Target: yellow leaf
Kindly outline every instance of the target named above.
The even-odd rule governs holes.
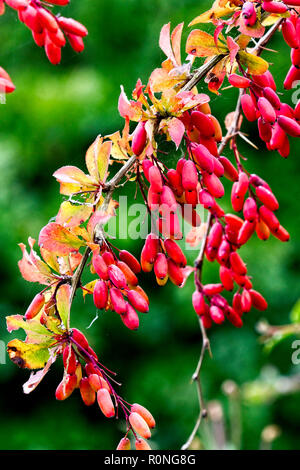
[[[228,53],[228,47],[218,40],[218,48],[216,45],[213,36],[203,31],[197,29],[192,31],[189,35],[187,39],[186,46],[186,53],[189,54],[194,55],[198,57],[207,57],[220,54]]]
[[[62,322],[67,329],[69,328],[70,303],[71,287],[69,284],[62,284],[64,285],[60,286],[58,290],[56,295],[56,299],[57,303],[56,302],[58,312]]]
[[[49,358],[49,352],[48,347],[50,346],[46,343],[36,344],[26,343],[18,339],[14,339],[8,343],[7,348],[8,353],[11,360],[17,365],[21,368],[38,369],[43,368],[46,364]]]
[[[243,51],[239,52],[238,57],[242,65],[246,66],[248,69],[248,73],[255,75],[261,75],[265,73],[268,69],[269,67],[269,63],[260,57],[253,54],[247,53]]]
[[[56,217],[56,222],[61,225],[67,227],[71,227],[75,226],[80,225],[87,220],[93,210],[90,206],[82,204],[79,205],[73,204],[68,201],[64,201],[61,205],[58,213]]]

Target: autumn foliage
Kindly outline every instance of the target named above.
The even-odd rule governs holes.
[[[283,85],[285,89],[291,89],[300,76],[300,1],[235,1],[216,0],[209,11],[200,14],[189,26],[211,23],[214,29],[213,36],[202,29],[192,29],[185,44],[186,57],[182,61],[181,38],[184,25],[180,24],[171,31],[170,23],[162,27],[158,44],[166,57],[160,67],[153,70],[146,85],[138,80],[129,99],[122,86],[117,109],[124,120],[124,129],[107,136],[98,136],[85,155],[86,170],[66,165],[53,173],[64,199],[54,221],[42,228],[38,238],[38,254],[33,238],[28,239],[29,249],[21,243],[22,257],[18,264],[24,280],[42,285],[24,315],[7,316],[7,327],[9,332],[22,328],[26,334],[25,341],[14,339],[8,343],[10,359],[20,367],[34,370],[24,388],[25,394],[35,389],[56,359],[62,357],[63,377],[55,392],[56,400],[66,400],[77,388],[85,405],[90,406],[97,402],[102,414],[108,418],[125,416],[126,431],[117,448],[122,451],[130,449],[129,432],[133,432],[136,450],[148,450],[154,419],[148,410],[139,404],[130,404],[119,395],[113,380],[115,374],[102,364],[83,333],[74,327],[77,319],[71,318],[72,301],[77,291],[92,297],[95,307],[116,313],[116,321],[120,321],[131,330],[137,330],[144,314],[151,313],[151,303],[139,282],[139,272],[154,273],[155,282],[161,287],[170,281],[177,287],[182,287],[191,275],[196,286],[190,303],[205,330],[228,321],[237,328],[241,327],[251,309],[266,310],[267,304],[239,251],[256,234],[261,241],[273,236],[283,243],[289,241],[289,232],[280,223],[279,203],[271,188],[271,183],[262,179],[239,151],[237,139],[245,137],[241,130],[243,118],[257,123],[259,137],[269,151],[276,151],[286,159],[290,152],[290,139],[300,137],[300,102],[293,108],[284,102],[284,95],[277,93],[277,86],[269,63],[261,57],[265,46],[274,34],[281,35],[291,53],[291,65]],[[30,30],[37,45],[45,48],[48,59],[54,64],[60,63],[61,49],[67,40],[75,51],[82,52],[87,29],[75,20],[56,15],[35,0],[0,0],[0,9],[3,14],[5,4],[17,11],[19,18]],[[130,253],[113,245],[103,229],[108,221],[118,213],[118,203],[113,198],[113,190],[121,180],[138,186],[153,224],[138,259]],[[225,124],[226,130],[213,113],[210,97],[225,94],[227,86],[239,89],[236,110],[229,109]],[[183,238],[182,219],[191,226],[185,241],[193,246],[202,245],[194,266],[189,266],[184,251],[177,242]],[[205,283],[202,274],[203,262],[216,262],[219,266],[219,278],[213,283]],[[172,168],[160,146],[162,140],[181,152]],[[231,183],[231,212],[225,212],[221,205],[225,197],[224,178]],[[15,90],[8,74],[0,67],[0,84],[7,94]],[[85,285],[80,282],[83,269],[89,270],[92,279]],[[198,93],[197,84],[202,78],[207,85],[207,93]],[[200,220],[199,205],[207,211],[207,221]],[[226,145],[230,146],[232,159],[221,155]],[[110,179],[110,167],[116,163],[119,171]],[[69,0],[59,0],[50,4],[64,6]]]

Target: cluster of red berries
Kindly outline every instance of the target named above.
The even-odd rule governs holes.
[[[94,252],[92,259],[92,269],[99,277],[94,286],[93,297],[95,306],[99,309],[113,310],[119,314],[125,326],[132,330],[136,330],[139,326],[139,318],[137,312],[147,313],[149,309],[149,300],[145,292],[138,284],[138,279],[136,275],[140,272],[141,268],[140,263],[132,254],[125,250],[119,251],[119,260],[112,250],[104,250],[101,254]]]
[[[292,14],[290,17],[285,19],[282,25],[282,32],[284,40],[288,44],[291,49],[291,61],[292,65],[288,72],[284,82],[285,89],[290,89],[294,87],[295,83],[300,80],[300,19],[298,15]]]
[[[140,450],[150,448],[148,444],[137,436],[136,433],[145,439],[149,439],[151,436],[150,428],[155,428],[155,420],[149,411],[144,407],[138,404],[131,405],[118,396],[111,385],[103,368],[98,365],[98,358],[94,350],[90,347],[86,338],[82,332],[73,327],[67,341],[63,337],[61,350],[63,359],[64,369],[64,376],[57,388],[55,394],[57,400],[64,400],[68,398],[77,387],[79,389],[84,405],[91,406],[97,401],[99,407],[105,417],[110,418],[116,416],[116,407],[121,407],[125,415],[128,427],[128,432],[131,428],[136,436],[137,446]],[[125,450],[124,445],[130,443],[129,439],[126,437],[121,440],[118,450]],[[86,364],[83,368],[80,360],[83,360]]]
[[[144,272],[151,272],[153,268],[156,278],[158,284],[162,286],[170,279],[175,285],[180,286],[183,284],[184,280],[183,268],[186,266],[187,262],[186,258],[178,244],[172,238],[167,238],[164,240],[155,233],[150,233],[147,237],[141,253],[141,265]]]
[[[19,20],[22,22],[31,30],[34,41],[40,47],[44,47],[47,57],[52,64],[58,64],[61,60],[61,49],[66,43],[66,37],[72,48],[77,52],[83,51],[84,47],[83,39],[88,33],[87,29],[79,22],[71,18],[66,18],[58,15],[56,16],[47,9],[37,0],[5,0],[5,4],[18,11]],[[51,5],[63,6],[68,4],[70,0],[51,0]]]
[[[254,75],[253,77],[241,76],[236,74],[232,74],[228,77],[230,84],[236,87],[246,89],[241,99],[241,104],[245,117],[250,121],[258,121],[258,128],[260,137],[266,144],[267,150],[277,150],[282,157],[287,158],[290,152],[290,147],[289,136],[300,137],[300,127],[299,123],[300,115],[300,103],[294,109],[286,103],[282,103],[276,91],[276,86],[272,73],[268,71],[261,75]],[[245,93],[247,88],[250,94]]]

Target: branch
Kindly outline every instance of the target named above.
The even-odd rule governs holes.
[[[199,360],[195,371],[192,377],[192,381],[196,382],[199,405],[199,414],[194,427],[189,437],[185,443],[181,448],[181,450],[185,450],[189,448],[201,424],[203,418],[207,418],[207,412],[202,390],[201,377],[201,369],[206,351],[207,351],[211,354],[210,342],[200,317],[199,320],[199,324],[202,336],[202,345]],[[241,113],[241,98],[244,91],[240,89],[232,123],[225,136],[218,147],[218,152],[220,156],[224,149],[231,140],[235,140],[237,135],[239,134],[241,123],[240,119]],[[212,220],[212,215],[209,211],[206,223],[207,224],[206,229],[198,256],[195,261],[196,276],[197,280],[201,282],[202,270],[206,244]],[[258,55],[262,52],[264,44],[267,44],[277,30],[284,18],[282,18],[274,24],[260,40],[252,51]],[[214,65],[216,65],[216,59],[220,56],[215,56],[210,62],[214,61]],[[193,78],[201,74],[200,72],[201,68],[200,68]]]

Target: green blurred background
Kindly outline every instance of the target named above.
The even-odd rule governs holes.
[[[122,121],[116,109],[121,83],[129,95],[139,77],[145,82],[154,67],[158,66],[164,57],[158,46],[159,31],[163,24],[171,20],[173,26],[185,20],[184,40],[189,32],[187,25],[191,19],[209,6],[210,2],[189,0],[73,0],[69,6],[57,10],[84,23],[89,31],[84,52],[78,56],[68,46],[64,48],[62,63],[56,67],[49,64],[43,51],[34,45],[29,29],[17,21],[15,12],[8,8],[6,14],[0,18],[2,35],[0,63],[11,75],[16,85],[16,92],[7,97],[7,105],[1,105],[0,148],[0,235],[1,255],[0,338],[6,342],[12,337],[5,330],[5,316],[24,312],[39,286],[23,281],[16,266],[21,254],[17,244],[26,241],[29,235],[37,238],[40,230],[58,211],[60,200],[58,185],[51,175],[60,166],[74,164],[84,169],[84,152],[98,133],[109,134],[121,127]],[[191,430],[197,414],[196,389],[189,381],[196,365],[200,348],[200,336],[196,317],[191,306],[192,280],[181,290],[169,284],[159,289],[150,274],[141,278],[141,284],[151,296],[151,313],[142,317],[139,332],[129,332],[112,312],[101,315],[90,330],[85,331],[96,313],[91,298],[84,305],[79,295],[74,305],[73,323],[85,332],[102,360],[109,368],[118,371],[124,398],[132,402],[141,402],[153,412],[158,424],[151,445],[158,449],[179,449]],[[259,449],[262,430],[269,424],[277,424],[282,431],[272,447],[280,449],[299,449],[300,393],[281,393],[300,370],[291,363],[291,344],[294,338],[288,338],[267,356],[259,342],[255,327],[262,314],[254,310],[247,316],[244,329],[238,330],[229,325],[213,328],[210,333],[214,360],[206,359],[203,371],[204,392],[207,400],[215,400],[223,405],[227,432],[238,411],[237,400],[233,411],[222,385],[225,380],[233,380],[241,391],[242,449]],[[62,366],[59,360],[36,391],[27,397],[22,394],[22,385],[30,373],[18,369],[8,361],[0,366],[0,414],[1,418],[0,449],[113,449],[121,437],[124,423],[104,419],[96,406],[85,408],[76,392],[65,403],[56,402],[54,392],[62,374]],[[259,146],[259,152],[240,142],[241,149],[248,159],[247,169],[259,174],[270,183],[280,202],[280,221],[291,232],[291,241],[284,245],[274,238],[264,243],[254,237],[242,251],[254,280],[254,286],[266,296],[270,307],[263,315],[271,324],[289,323],[289,314],[299,295],[300,236],[299,201],[299,150],[294,139],[290,156],[286,161],[274,152],[267,152],[257,137],[256,126],[245,123],[244,128]],[[282,83],[289,64],[288,48],[278,33],[271,46],[280,52],[264,54],[273,64],[271,69],[277,81],[279,92],[283,91]],[[226,114],[233,109],[237,91],[227,90],[220,97],[210,96],[213,113],[223,122]],[[209,282],[216,278],[217,266],[206,264],[204,274]],[[141,241],[122,241],[120,245],[138,253],[141,247]],[[207,432],[201,438],[206,443],[212,440]],[[286,101],[291,104],[291,93],[286,93]],[[206,91],[206,85],[200,85],[200,90]]]

